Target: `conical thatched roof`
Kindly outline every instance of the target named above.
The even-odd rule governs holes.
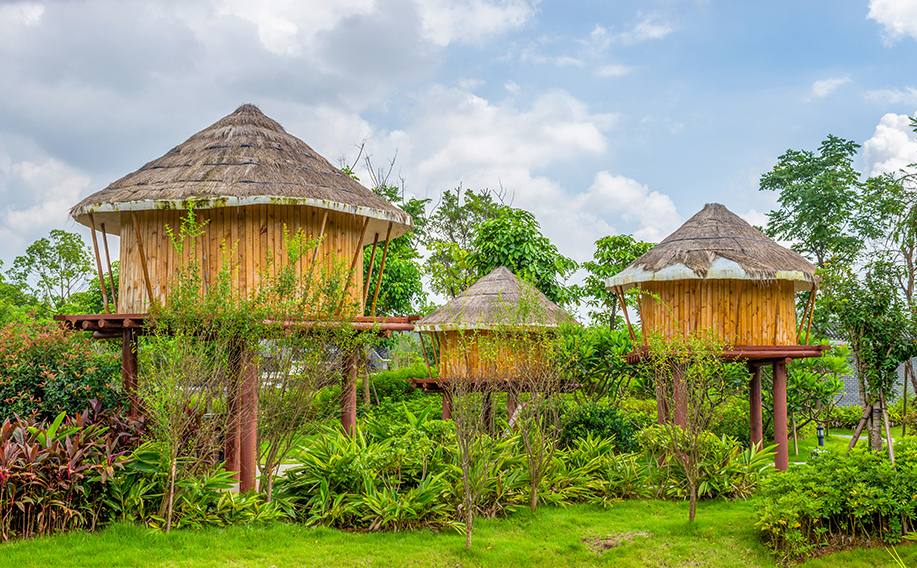
[[[191,201],[196,209],[259,204],[305,205],[350,213],[371,218],[367,239],[376,231],[384,235],[389,220],[393,222],[393,238],[411,230],[412,220],[410,216],[338,170],[301,140],[287,133],[280,124],[266,116],[254,105],[245,104],[229,115],[196,134],[164,155],[80,202],[71,211],[71,217],[85,225],[89,224],[88,214],[93,213],[96,224],[105,223],[107,232],[120,233],[120,212],[168,208],[186,208]]]
[[[512,327],[533,328],[555,327],[564,323],[576,323],[573,318],[534,287],[520,280],[507,267],[498,267],[453,299],[416,323],[415,330],[419,332],[456,330],[489,329]]]
[[[709,204],[658,245],[637,259],[616,275],[607,281],[607,286],[629,288],[641,282],[692,279],[787,280],[796,282],[796,290],[808,290],[815,279],[815,266],[797,253],[780,245],[720,204]]]

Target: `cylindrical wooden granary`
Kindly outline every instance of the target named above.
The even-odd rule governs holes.
[[[427,363],[436,368],[438,377],[427,380],[414,380],[415,386],[429,392],[443,392],[446,384],[455,381],[489,381],[508,386],[544,362],[542,341],[545,334],[566,323],[575,323],[574,319],[535,288],[523,282],[505,267],[498,267],[455,298],[416,323],[414,328],[422,337],[428,337],[434,347],[437,360]]]
[[[773,366],[774,423],[777,452],[775,460],[778,469],[786,469],[788,462],[787,432],[786,363],[795,358],[821,356],[822,346],[799,345],[799,336],[808,341],[808,329],[797,330],[795,293],[799,291],[812,291],[806,310],[810,319],[816,288],[815,266],[797,253],[781,246],[720,204],[707,204],[703,209],[660,243],[606,282],[607,288],[623,299],[626,289],[636,287],[640,289],[639,310],[644,347],[628,356],[629,362],[637,361],[647,353],[647,337],[659,333],[665,340],[686,337],[696,332],[711,333],[727,346],[721,356],[747,362],[752,374],[749,385],[751,442],[760,445],[763,439],[760,367]],[[657,384],[659,423],[670,420],[684,427],[689,408],[676,370],[671,394]],[[666,408],[669,393],[673,401],[673,408]]]
[[[204,280],[213,279],[227,260],[233,263],[234,290],[243,295],[257,289],[262,272],[288,260],[286,236],[292,236],[301,230],[308,238],[323,238],[320,246],[297,263],[299,273],[318,272],[318,267],[346,264],[358,256],[348,289],[352,299],[362,300],[363,284],[361,251],[364,245],[400,236],[413,228],[410,216],[345,174],[252,105],[245,105],[150,163],[81,201],[70,213],[79,223],[120,236],[120,278],[117,311],[121,313],[145,313],[150,305],[150,296],[165,303],[169,286],[179,266],[193,256],[202,263]],[[167,231],[179,232],[182,217],[192,208],[204,229],[193,250],[186,248],[180,260]],[[144,273],[144,264],[149,278],[149,290]]]
[[[794,251],[784,248],[720,204],[709,204],[680,228],[608,281],[608,290],[622,292],[636,285],[641,291],[639,310],[644,341],[652,332],[668,338],[708,329],[719,339],[730,345],[761,346],[797,346],[796,308],[795,295],[797,291],[812,290],[815,285],[815,266]]]

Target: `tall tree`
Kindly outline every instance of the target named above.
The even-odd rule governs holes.
[[[595,242],[596,248],[592,260],[582,263],[587,272],[582,289],[582,296],[590,308],[589,315],[594,324],[609,324],[614,328],[617,311],[619,307],[617,297],[606,289],[606,280],[619,272],[636,259],[653,248],[654,244],[636,240],[630,235],[605,236]]]
[[[451,299],[467,289],[479,276],[477,269],[470,261],[475,230],[482,222],[495,217],[503,206],[500,202],[494,199],[494,193],[486,189],[475,191],[459,187],[452,191],[444,192],[439,203],[428,219],[426,246],[430,254],[424,264],[424,268],[430,279],[430,286],[433,292],[443,295]]]
[[[820,268],[833,256],[849,262],[863,249],[864,237],[873,236],[861,208],[862,193],[864,185],[860,180],[860,174],[853,168],[852,161],[860,146],[855,142],[829,135],[815,153],[805,150],[789,150],[778,158],[778,164],[760,179],[760,190],[779,192],[779,208],[769,213],[768,232],[770,236],[794,242],[794,249],[811,256]]]
[[[30,245],[26,250],[25,254],[16,258],[10,273],[16,283],[30,288],[39,297],[53,306],[58,306],[70,300],[71,296],[83,286],[88,276],[92,274],[92,266],[88,249],[78,234],[54,229],[47,238],[41,238]]]
[[[577,290],[565,285],[565,281],[578,267],[576,262],[562,255],[555,246],[540,231],[540,227],[533,214],[524,210],[504,206],[495,217],[485,220],[477,227],[472,244],[473,250],[469,259],[479,275],[485,275],[499,266],[505,266],[532,284],[554,302],[560,305],[568,305],[576,301]]]

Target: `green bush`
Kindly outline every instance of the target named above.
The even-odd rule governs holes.
[[[0,420],[18,415],[23,417],[35,414],[41,419],[50,419],[62,412],[72,415],[80,414],[94,398],[107,407],[122,406],[123,399],[118,387],[120,372],[119,356],[101,350],[100,345],[92,343],[84,334],[65,331],[55,324],[35,324],[11,324],[0,331]]]
[[[655,398],[644,399],[633,397],[629,397],[622,400],[620,410],[637,431],[657,423],[657,403]]]
[[[422,393],[410,383],[410,379],[423,379],[429,376],[427,367],[424,362],[420,361],[399,369],[377,372],[372,375],[372,386],[380,402],[387,400],[397,402],[412,398]]]
[[[835,407],[831,412],[828,418],[828,422],[829,426],[837,428],[854,429],[862,417],[863,409],[858,406]]]
[[[577,439],[584,438],[590,435],[595,438],[613,438],[615,449],[620,452],[628,452],[636,450],[638,446],[635,439],[635,427],[624,415],[604,401],[581,404],[573,407],[566,413],[560,443],[561,447],[570,447]]]
[[[917,502],[913,498],[917,491],[917,438],[907,437],[895,443],[896,463],[893,467],[884,454],[856,448],[847,456],[823,450],[816,451],[807,467],[794,468],[785,473],[773,476],[764,483],[758,497],[756,528],[761,532],[769,547],[785,561],[803,558],[819,546],[838,541],[859,538],[871,540],[880,539],[889,543],[900,541],[903,532],[902,519],[912,526],[917,520]]]
[[[750,425],[749,421],[750,409],[750,402],[744,398],[735,397],[717,408],[710,424],[710,432],[719,437],[726,436],[739,442],[747,448],[750,444]]]

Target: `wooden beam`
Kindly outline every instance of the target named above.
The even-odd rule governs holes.
[[[880,402],[882,410],[883,419],[890,461],[894,468],[895,460],[893,442],[890,429],[890,423],[886,405],[885,395],[880,393]]]
[[[431,381],[433,381],[432,372],[426,351],[424,342],[423,337],[423,333],[418,333],[419,338],[425,363],[427,367],[428,371],[428,375]]]
[[[147,266],[145,253],[139,225],[135,213],[131,210],[131,216],[135,232],[135,237],[137,241],[139,255],[145,283],[150,303],[151,305],[154,299],[152,287]]]
[[[636,344],[636,337],[631,323],[629,317],[626,304],[624,300],[623,288],[619,287],[615,287],[615,293],[622,307],[622,310],[624,314],[627,326],[628,326],[629,334],[635,346]]]
[[[365,311],[367,301],[370,288],[369,287],[371,280],[372,271],[379,238],[379,233],[375,233],[374,241],[369,264],[369,269],[366,273],[363,294],[363,310]]]
[[[110,313],[107,293],[100,256],[99,248],[97,240],[96,230],[93,216],[91,212],[88,216],[90,221],[90,225],[94,252],[98,275],[105,313]]]
[[[817,291],[817,286],[813,283],[812,294],[812,309],[810,312],[808,322],[805,343],[808,346],[810,333],[815,306],[815,298]]]
[[[870,402],[864,410],[863,414],[855,429],[848,446],[847,454],[849,457],[850,452],[856,444],[861,433],[869,418],[869,417],[873,410],[873,404]]]
[[[341,301],[338,308],[339,312],[343,307],[343,305],[346,301],[347,295],[356,267],[358,261],[362,255],[362,243],[366,233],[370,219],[370,218],[366,216],[358,243],[358,245],[355,250],[343,291]]]
[[[106,260],[111,287],[112,299],[112,303],[115,307],[115,312],[117,312],[117,294],[114,280],[107,239],[107,234],[104,223],[101,223],[100,226],[103,239],[103,243],[105,252]]]
[[[379,272],[377,279],[372,308],[370,314],[371,318],[375,316],[377,302],[380,290],[382,277],[386,262],[387,255],[388,249],[389,251],[390,238],[393,226],[393,222],[390,221],[388,225],[385,244]]]

